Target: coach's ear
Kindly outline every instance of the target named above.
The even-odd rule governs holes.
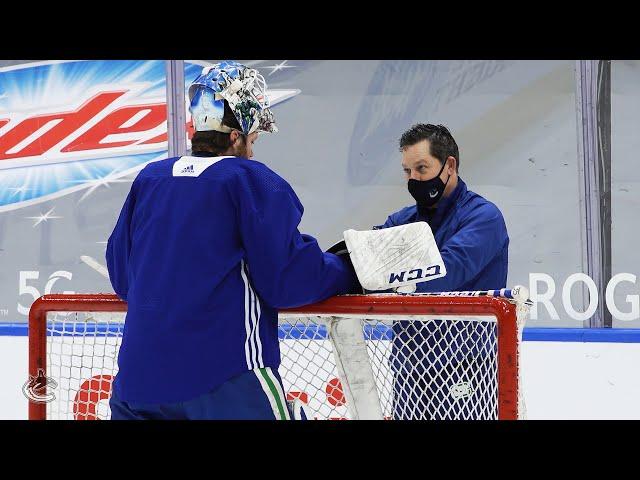
[[[330,247],[326,252],[333,254],[339,257],[348,264],[351,269],[355,272],[345,241],[341,240]],[[353,275],[358,283],[353,288],[348,294],[361,294],[365,293],[357,278],[357,275]]]

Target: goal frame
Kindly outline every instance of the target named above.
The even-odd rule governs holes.
[[[344,316],[389,315],[463,315],[496,317],[497,325],[497,337],[498,359],[497,367],[498,401],[498,419],[518,420],[519,392],[519,342],[516,304],[504,298],[488,296],[446,296],[411,294],[373,294],[369,295],[345,295],[333,297],[321,302],[301,307],[281,310],[280,314],[289,316],[328,315]],[[32,304],[29,314],[29,375],[35,377],[40,369],[47,373],[47,312],[126,312],[127,304],[114,294],[51,294],[42,296]],[[28,415],[30,420],[46,420],[46,403],[36,403],[29,399]]]

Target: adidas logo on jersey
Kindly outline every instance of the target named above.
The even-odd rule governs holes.
[[[180,172],[181,174],[188,173],[194,173],[194,169],[193,165],[190,165],[186,167]]]

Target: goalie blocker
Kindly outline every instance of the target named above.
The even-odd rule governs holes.
[[[402,293],[409,293],[415,291],[415,284],[440,278],[446,276],[446,269],[430,227],[426,222],[416,222],[410,224],[379,230],[359,231],[347,229],[344,233],[344,239],[331,247],[327,252],[348,258],[354,269],[361,285],[365,291],[386,291],[390,289]]]

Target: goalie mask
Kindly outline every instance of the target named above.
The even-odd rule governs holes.
[[[266,83],[263,76],[256,70],[233,61],[224,61],[210,66],[204,67],[200,75],[194,80],[189,88],[188,93],[190,104],[189,108],[195,131],[217,131],[225,133],[230,133],[233,129],[221,123],[224,113],[224,101],[226,100],[239,123],[243,134],[247,135],[257,131],[272,132],[277,132],[274,117],[269,107],[270,103],[266,93]]]

